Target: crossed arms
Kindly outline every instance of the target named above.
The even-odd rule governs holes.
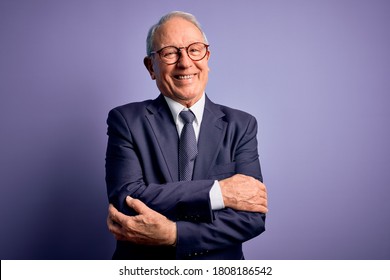
[[[208,193],[214,181],[210,179],[186,182],[146,183],[143,164],[140,157],[143,153],[136,144],[137,140],[132,128],[119,111],[112,111],[108,117],[109,132],[109,142],[107,152],[107,182],[110,201],[109,212],[107,220],[108,227],[117,240],[122,240],[142,245],[177,245],[177,250],[188,251],[191,246],[207,246],[206,250],[211,250],[229,246],[233,243],[241,243],[261,233],[264,227],[264,215],[267,211],[267,192],[265,186],[260,181],[261,175],[258,166],[256,134],[257,126],[254,118],[247,122],[245,136],[241,138],[234,154],[237,174],[219,180],[225,208],[217,211],[211,211]],[[208,242],[197,242],[204,239]]]
[[[117,210],[111,203],[109,207],[109,212],[107,220],[107,224],[110,231],[117,240],[128,241],[138,244],[145,245],[172,245],[176,244],[177,238],[177,234],[176,223],[168,219],[163,215],[151,209],[138,199],[134,199],[129,196],[126,199],[127,206],[135,210],[138,215],[132,216],[125,215]],[[266,213],[268,212],[267,203],[267,193],[265,185],[252,177],[246,176],[241,174],[237,174],[229,178],[220,181],[221,189],[223,196],[226,209],[227,208],[244,211]]]

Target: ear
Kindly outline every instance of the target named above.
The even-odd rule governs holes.
[[[144,64],[150,75],[152,80],[155,80],[156,78],[155,73],[153,69],[153,65],[152,61],[150,57],[146,56],[144,59]]]

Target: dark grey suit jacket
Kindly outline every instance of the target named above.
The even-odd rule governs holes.
[[[198,155],[195,163],[193,180],[188,182],[178,182],[178,134],[169,108],[162,94],[157,99],[120,106],[110,111],[107,122],[109,135],[106,157],[106,179],[109,201],[115,205],[120,211],[130,215],[135,215],[126,205],[125,200],[127,195],[140,199],[150,207],[177,223],[178,237],[176,247],[154,246],[140,246],[126,242],[119,241],[113,258],[118,259],[243,259],[242,243],[258,235],[264,231],[265,214],[237,211],[227,208],[212,212],[209,199],[209,193],[214,181],[226,178],[239,173],[252,176],[262,181],[257,148],[257,123],[254,117],[244,112],[215,104],[206,97],[205,108],[198,141]]]

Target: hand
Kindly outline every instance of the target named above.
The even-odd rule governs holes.
[[[114,235],[117,240],[128,241],[142,245],[174,245],[176,242],[177,235],[175,223],[169,220],[164,216],[148,207],[144,203],[137,199],[133,199],[129,195],[126,199],[126,204],[140,214],[136,216],[127,216],[120,212],[111,204],[109,206],[109,211],[107,220],[107,224],[110,231]]]
[[[266,213],[268,212],[267,203],[267,191],[265,185],[258,180],[252,177],[240,174],[236,174],[236,175],[220,181],[219,182],[225,206],[236,210]]]

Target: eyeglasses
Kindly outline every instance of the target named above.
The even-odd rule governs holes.
[[[157,51],[152,51],[151,54],[159,54],[160,59],[165,63],[169,65],[174,64],[178,62],[182,54],[182,49],[185,49],[190,59],[194,61],[199,61],[203,59],[206,55],[208,50],[209,45],[199,42],[195,42],[186,47],[180,47],[180,48],[173,46],[167,46]]]

